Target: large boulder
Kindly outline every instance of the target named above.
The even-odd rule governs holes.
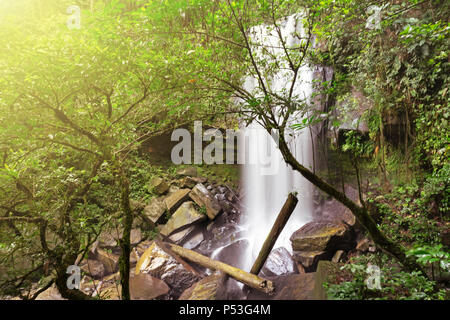
[[[178,298],[182,293],[185,290],[200,279],[200,276],[196,270],[177,256],[160,242],[155,240],[139,259],[135,269],[135,274],[146,273],[163,281],[169,285],[171,296]]]
[[[198,282],[192,285],[190,288],[186,289],[180,297],[179,300],[216,300],[219,287],[223,281],[223,274],[219,272],[216,272],[211,275],[202,279]]]
[[[287,274],[294,274],[298,273],[297,266],[292,256],[286,248],[280,247],[272,250],[267,259],[262,269],[261,268],[260,276],[264,277],[271,276],[275,276]]]
[[[165,203],[162,199],[158,198],[154,198],[152,199],[151,199],[148,205],[144,207],[143,212],[144,218],[149,220],[153,223],[160,223],[164,216],[165,211],[166,213],[167,207]]]
[[[207,189],[203,184],[199,183],[192,190],[189,194],[190,198],[201,207],[205,207],[208,218],[212,220],[220,213],[221,207],[218,201]]]
[[[271,280],[275,288],[275,292],[273,295],[269,295],[262,293],[256,289],[250,288],[247,298],[249,300],[314,300],[314,295],[315,273],[307,273],[303,274],[291,274],[278,276],[266,277],[266,279]]]
[[[181,189],[176,191],[164,199],[166,206],[170,213],[172,213],[176,211],[181,204],[189,199],[189,197],[190,189]]]
[[[239,268],[245,268],[245,262],[240,252],[246,252],[250,245],[250,242],[246,239],[239,239],[222,248],[219,250],[217,250],[211,258]]]
[[[343,223],[328,221],[314,221],[306,224],[294,233],[290,238],[294,252],[294,259],[302,264],[306,271],[310,272],[315,270],[319,260],[327,260],[331,259],[337,250],[347,250],[352,249],[355,245],[354,236],[352,231],[348,226]]]
[[[169,288],[165,282],[161,280],[151,276],[150,274],[140,273],[139,274],[130,276],[130,294],[132,300],[150,300],[160,298],[164,296],[169,293]]]
[[[339,249],[350,249],[354,243],[351,231],[345,224],[328,221],[314,221],[306,224],[292,234],[291,239],[292,247],[294,251],[326,251],[332,249],[338,250]]]
[[[170,235],[176,231],[183,229],[193,224],[201,221],[206,219],[205,215],[198,212],[194,207],[194,203],[189,201],[182,204],[171,217],[165,225],[160,231],[161,234],[166,236]]]

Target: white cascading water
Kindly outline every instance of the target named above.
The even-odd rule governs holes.
[[[261,160],[243,164],[242,176],[244,195],[244,211],[246,215],[246,228],[248,233],[249,249],[244,255],[243,267],[249,270],[272,227],[279,212],[287,198],[289,192],[298,192],[299,202],[273,248],[284,247],[292,253],[291,243],[289,239],[293,232],[312,219],[312,186],[306,179],[286,165],[279,150],[270,135],[256,123],[252,123],[242,131],[248,138],[248,142],[245,146],[249,155],[261,159],[261,155],[270,156],[271,167],[264,165]],[[273,56],[284,57],[278,35],[263,25],[254,27],[250,31],[251,41],[262,46],[254,46],[255,54],[260,58],[267,54],[260,49],[264,46]],[[304,129],[286,134],[291,151],[298,161],[307,167],[312,167],[312,153],[309,129]],[[305,32],[301,24],[301,17],[293,14],[280,23],[281,32],[287,47],[292,47],[301,43],[295,33],[304,37]],[[299,99],[309,99],[312,89],[313,71],[307,66],[303,66],[300,70],[294,88],[294,95]],[[271,90],[282,93],[284,88],[290,88],[293,78],[293,73],[286,69],[281,68],[272,79],[270,85]],[[257,93],[257,79],[248,76],[245,83],[245,89],[250,92]],[[302,117],[294,114],[289,120],[291,124],[301,123]],[[285,63],[280,59],[279,63],[282,67]]]

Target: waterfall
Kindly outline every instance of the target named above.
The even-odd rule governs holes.
[[[243,129],[243,133],[247,138],[247,142],[243,139],[248,157],[261,160],[263,156],[270,155],[270,165],[262,161],[246,161],[243,167],[242,176],[244,195],[244,211],[246,219],[245,226],[248,234],[249,248],[244,255],[243,265],[249,271],[279,212],[287,198],[289,192],[298,192],[299,201],[296,208],[273,248],[284,247],[292,253],[291,245],[289,239],[293,232],[312,219],[312,186],[310,182],[286,165],[273,139],[260,125],[255,122]],[[250,37],[253,44],[261,44],[254,46],[255,56],[259,59],[273,59],[269,56],[283,56],[281,46],[278,35],[264,24],[250,29]],[[312,167],[312,149],[309,128],[298,131],[285,132],[291,150],[296,159],[306,167]],[[299,15],[293,15],[280,22],[281,33],[287,46],[299,45],[300,40],[293,34],[305,35]],[[309,99],[312,89],[313,71],[307,66],[303,66],[300,70],[294,88],[294,95],[299,99]],[[272,91],[283,94],[285,88],[289,88],[293,79],[293,73],[285,68],[279,68],[277,72],[272,76],[269,85]],[[250,76],[245,79],[245,89],[250,92],[258,93],[257,80]],[[300,123],[302,119],[301,114],[293,114],[289,120],[291,124]],[[281,60],[277,63],[282,66],[287,63]],[[263,45],[268,51],[262,50]]]

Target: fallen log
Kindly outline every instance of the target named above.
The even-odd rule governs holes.
[[[239,281],[250,287],[254,288],[265,293],[269,294],[273,293],[274,289],[273,283],[256,275],[246,272],[238,268],[229,265],[220,261],[214,260],[207,257],[196,252],[179,246],[174,244],[166,243],[165,245],[170,248],[173,252],[186,259],[207,268],[221,271]]]
[[[291,192],[277,217],[277,218],[259,253],[257,258],[254,263],[251,269],[250,273],[257,275],[263,267],[266,260],[277,240],[279,236],[291,215],[295,208],[298,202],[297,197]]]

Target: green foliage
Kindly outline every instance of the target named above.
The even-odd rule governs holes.
[[[369,157],[373,152],[374,146],[372,141],[365,141],[362,135],[356,131],[351,130],[346,133],[346,139],[345,144],[341,147],[344,152],[350,151],[353,157],[357,158],[364,157]]]
[[[205,206],[200,206],[198,211],[199,213],[205,215],[205,216],[207,215],[207,211]]]
[[[382,7],[381,30],[371,30],[364,28],[369,14],[365,11],[371,3],[367,1],[331,1],[305,2],[318,13],[319,19],[313,28],[325,46],[312,54],[313,60],[333,66],[337,74],[334,81],[339,83],[333,86],[341,88],[337,93],[337,99],[356,89],[363,93],[371,105],[364,113],[369,127],[371,138],[379,144],[384,142],[379,141],[383,123],[392,115],[400,115],[406,129],[407,141],[415,140],[414,146],[406,145],[406,149],[413,149],[417,164],[428,170],[438,170],[448,161],[449,135],[448,88],[449,82],[448,37],[450,29],[447,20],[449,9],[448,1],[436,1],[428,6],[419,2],[409,1],[401,1],[394,4],[390,1],[378,2],[377,6]]]
[[[432,246],[427,245],[425,246],[417,246],[413,249],[409,250],[407,254],[417,257],[417,261],[427,267],[432,267],[433,277],[434,279],[434,266],[436,266],[440,274],[443,271],[450,272],[450,253],[443,250],[443,244],[438,245]]]
[[[436,222],[428,217],[427,211],[422,211],[421,206],[417,206],[416,201],[412,200],[411,195],[406,194],[400,195],[397,192],[386,196],[386,199],[382,196],[377,197],[375,202],[382,219],[380,225],[381,230],[387,234],[391,239],[405,244],[416,243],[422,244],[437,243],[440,241],[439,234],[439,229]],[[404,190],[401,186],[400,191]]]
[[[412,272],[410,273],[399,271],[395,266],[391,265],[389,257],[384,255],[380,256],[373,255],[369,256],[364,256],[353,259],[350,263],[343,266],[342,269],[350,271],[353,276],[353,280],[343,282],[336,284],[326,284],[328,296],[332,299],[347,300],[412,300],[431,300],[438,299],[443,300],[445,297],[445,290],[435,290],[435,283],[430,281],[419,272]],[[381,277],[380,282],[381,286],[381,290],[375,289],[368,289],[366,281],[369,276],[366,270],[369,264],[374,264],[380,267],[381,273]]]

